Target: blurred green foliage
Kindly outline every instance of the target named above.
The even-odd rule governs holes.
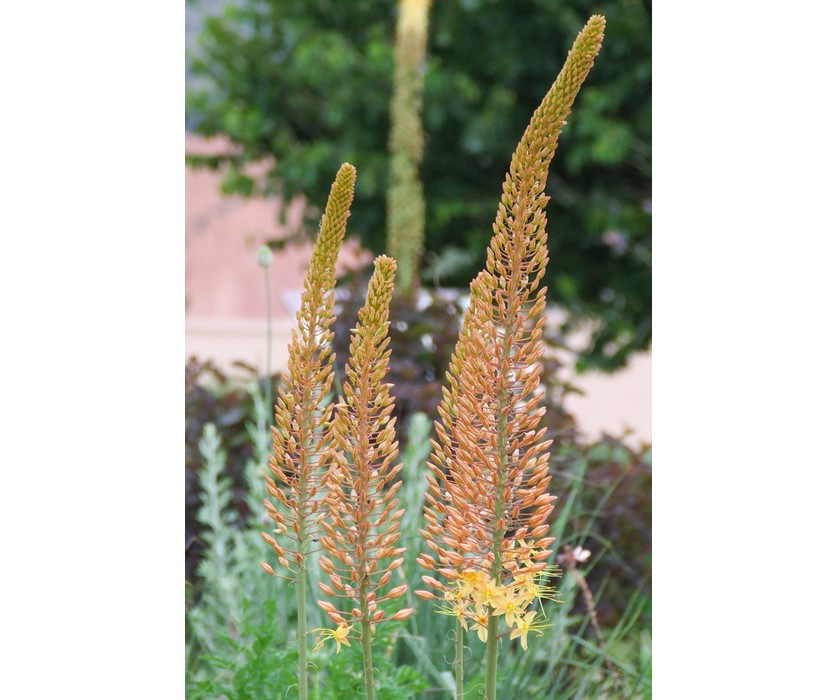
[[[426,148],[421,170],[427,204],[424,281],[465,288],[482,264],[510,156],[531,115],[559,71],[577,31],[592,13],[605,14],[608,23],[603,50],[570,117],[547,183],[550,260],[546,282],[551,297],[571,313],[563,332],[588,321],[595,331],[580,358],[580,367],[617,368],[636,350],[648,347],[651,335],[651,0],[604,0],[593,3],[576,0],[450,0],[432,5],[423,116]],[[396,3],[392,0],[240,0],[206,19],[191,58],[186,124],[199,135],[225,134],[236,148],[234,155],[189,156],[191,165],[222,169],[225,192],[289,198],[302,191],[312,203],[325,201],[335,168],[347,160],[359,169],[350,227],[374,253],[384,251],[392,56]],[[250,164],[268,162],[267,174],[255,180]]]
[[[255,368],[244,363],[237,363],[246,381],[234,379],[211,362],[192,358],[186,363],[185,380],[185,541],[186,577],[188,581],[195,581],[198,567],[207,544],[198,534],[200,518],[200,476],[205,467],[206,460],[200,449],[202,433],[209,422],[215,425],[226,455],[223,477],[230,480],[231,503],[237,526],[242,526],[249,513],[245,498],[248,488],[245,478],[246,466],[253,461],[255,444],[252,427],[256,418],[253,391],[258,376]],[[273,379],[273,403],[276,399],[276,386],[279,378],[276,374]]]

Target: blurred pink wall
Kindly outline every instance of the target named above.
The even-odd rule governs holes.
[[[298,224],[303,213],[303,199],[295,201],[288,209],[288,228],[278,224],[279,202],[272,200],[220,195],[221,173],[187,168],[185,182],[186,204],[186,317],[205,319],[209,318],[264,319],[266,311],[265,289],[263,271],[256,263],[257,251],[267,240],[283,237],[291,226]],[[275,259],[270,271],[273,296],[273,313],[278,316],[288,315],[288,309],[278,302],[286,292],[299,293],[311,251],[310,244],[287,249]],[[207,141],[187,133],[186,140],[186,153],[207,154],[222,152],[227,147],[222,139]]]

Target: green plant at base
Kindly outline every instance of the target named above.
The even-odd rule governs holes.
[[[245,598],[243,603],[248,614],[240,635],[221,635],[217,641],[215,651],[204,655],[202,661],[208,671],[203,677],[190,678],[187,684],[187,700],[205,700],[212,698],[242,699],[283,697],[286,689],[296,684],[297,670],[297,652],[281,649],[283,639],[280,626],[276,624],[277,610],[276,601],[270,600],[259,603],[260,609],[251,611],[252,604]]]
[[[214,642],[210,630],[225,621],[229,624],[236,625],[241,621],[240,601],[236,592],[236,577],[228,565],[227,554],[234,546],[235,532],[233,525],[236,516],[229,508],[232,498],[229,479],[221,477],[226,457],[222,449],[217,429],[212,423],[207,423],[204,428],[200,444],[200,451],[205,460],[205,467],[198,477],[203,496],[198,514],[198,521],[204,526],[203,537],[206,547],[205,555],[197,570],[204,582],[205,592],[202,597],[201,615],[193,614],[192,623],[206,642],[206,646],[211,649]]]
[[[192,700],[252,700],[256,698],[290,697],[288,689],[297,687],[299,659],[294,630],[296,592],[288,585],[276,586],[275,580],[264,575],[259,564],[265,546],[261,534],[267,518],[263,507],[264,483],[271,437],[265,425],[265,403],[260,391],[263,381],[257,378],[246,386],[254,413],[246,425],[254,454],[243,467],[246,490],[243,501],[249,513],[242,519],[233,506],[232,479],[225,475],[225,454],[214,426],[206,423],[201,446],[205,463],[199,474],[202,530],[199,537],[207,541],[200,567],[202,574],[197,600],[190,602],[187,612],[187,699]],[[309,655],[309,668],[313,670],[312,697],[318,700],[342,700],[364,694],[363,678],[355,672],[362,667],[361,651],[354,648],[336,658],[331,651]],[[405,665],[392,663],[392,629],[380,632],[376,644],[381,653],[376,661],[377,700],[406,700],[418,697],[426,684],[417,671]],[[309,599],[315,598],[319,580],[317,566],[310,573]],[[310,602],[306,619],[318,622],[322,611]],[[355,696],[349,691],[360,683]],[[294,645],[290,650],[284,648],[289,641]]]
[[[291,609],[285,597],[258,568],[263,544],[259,531],[264,525],[261,517],[264,474],[270,442],[264,418],[265,405],[258,381],[248,388],[256,413],[248,428],[254,449],[253,458],[243,467],[247,488],[245,502],[251,510],[243,522],[232,506],[231,478],[223,475],[226,455],[221,447],[217,430],[211,422],[205,425],[200,446],[206,465],[199,475],[201,490],[200,520],[204,527],[200,534],[206,545],[199,569],[201,575],[197,598],[187,610],[188,658],[188,697],[205,698],[214,696],[203,693],[202,688],[241,683],[244,677],[272,675],[273,671],[255,668],[262,662],[251,656],[267,629],[282,630],[287,626],[285,615]]]
[[[255,512],[248,504],[248,499],[252,496],[246,475],[255,461],[265,467],[271,439],[269,428],[271,405],[263,398],[261,407],[255,403],[257,394],[262,395],[262,387],[271,381],[259,376],[256,368],[240,362],[234,363],[236,368],[244,370],[245,376],[235,378],[209,361],[199,362],[194,356],[186,364],[186,428],[185,432],[186,452],[186,579],[198,599],[202,585],[202,578],[196,570],[205,553],[204,526],[197,518],[203,493],[199,482],[207,462],[201,453],[200,445],[207,422],[215,425],[226,456],[223,477],[230,479],[231,503],[235,527],[241,527],[252,513],[263,511],[263,494],[258,495],[259,508]],[[265,452],[261,446],[266,443],[269,447]],[[258,490],[264,491],[263,480]]]
[[[396,665],[392,660],[393,646],[392,629],[380,630],[376,635],[376,646],[378,653],[375,660],[376,700],[408,700],[423,697],[423,693],[428,687],[427,682],[416,669],[407,665]],[[345,700],[368,697],[364,677],[364,650],[358,645],[352,645],[338,656],[327,650],[321,653],[328,655],[327,667],[321,691],[321,700]]]

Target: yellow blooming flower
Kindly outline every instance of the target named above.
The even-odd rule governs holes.
[[[469,629],[478,631],[478,638],[485,643],[487,642],[488,632],[488,615],[484,613],[479,613],[474,616],[474,625]]]
[[[471,569],[467,569],[462,574],[459,583],[459,588],[458,593],[459,597],[464,598],[470,595],[475,590],[479,591],[484,590],[488,577],[484,571]]]
[[[470,593],[471,598],[474,602],[476,606],[481,607],[485,606],[489,601],[490,594],[495,594],[495,590],[496,586],[493,580],[490,581],[488,575],[483,572],[478,572],[482,575],[478,577]]]
[[[507,570],[513,579],[505,583],[495,578],[491,578],[483,568],[470,568],[458,573],[454,586],[442,592],[441,596],[445,603],[437,608],[438,612],[456,617],[465,630],[476,630],[481,641],[486,642],[488,637],[488,622],[491,616],[503,617],[514,639],[520,637],[526,649],[528,631],[543,630],[544,625],[535,624],[536,611],[526,612],[530,604],[534,599],[548,598],[553,599],[552,588],[541,584],[543,577],[543,567],[534,563],[531,556],[535,550],[531,544],[519,541],[521,548],[504,552],[509,553]]]
[[[541,596],[542,588],[539,584],[535,582],[535,573],[523,571],[514,577],[514,582],[518,587],[525,604],[528,605],[532,600]]]
[[[512,627],[516,618],[523,613],[526,606],[521,597],[516,595],[515,590],[511,587],[505,588],[506,594],[496,607],[492,615],[497,616],[504,615],[507,626]]]
[[[502,584],[497,584],[493,578],[485,584],[484,596],[485,594],[485,601],[492,605],[493,608],[498,609],[505,601],[508,594],[507,587]]]
[[[312,631],[319,632],[318,641],[313,651],[319,651],[328,639],[334,639],[336,643],[336,653],[339,654],[341,649],[341,643],[349,647],[348,636],[353,626],[347,626],[344,622],[335,630],[323,628],[319,628]]]
[[[349,642],[347,639],[350,631],[350,627],[342,623],[337,629],[334,634],[334,638],[336,642],[336,653],[340,653],[340,644],[345,644],[348,648]]]
[[[521,618],[515,619],[516,626],[512,631],[510,635],[510,639],[521,638],[522,649],[527,650],[527,634],[533,627],[533,621],[536,615],[536,611],[530,611]]]
[[[464,629],[468,630],[467,619],[470,619],[471,613],[469,609],[471,604],[469,600],[454,600],[454,596],[445,595],[446,600],[449,602],[449,606],[441,606],[437,608],[437,611],[443,614],[455,616]]]
[[[514,584],[518,587],[521,593],[526,596],[528,605],[532,600],[545,598],[556,601],[554,589],[548,585],[540,583],[546,579],[547,574],[555,572],[555,567],[550,567],[535,571],[532,570],[533,565],[531,563],[526,566],[517,570],[513,577]]]

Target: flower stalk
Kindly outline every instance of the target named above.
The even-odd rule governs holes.
[[[457,623],[455,634],[455,694],[456,700],[463,700],[464,696],[464,668],[463,664],[464,658],[464,638],[463,627]]]
[[[390,257],[380,256],[375,261],[375,270],[369,283],[367,297],[352,338],[343,397],[337,405],[331,429],[334,443],[333,462],[327,478],[327,516],[322,523],[324,534],[321,539],[324,552],[318,562],[329,578],[329,584],[321,583],[320,590],[340,605],[324,599],[317,602],[338,629],[320,629],[319,646],[340,634],[348,644],[359,636],[352,631],[358,626],[363,649],[365,682],[368,700],[376,700],[372,655],[372,642],[377,624],[407,618],[413,611],[410,607],[390,613],[384,603],[401,597],[408,590],[406,585],[393,586],[390,581],[403,564],[406,548],[398,546],[400,521],[405,511],[399,508],[397,494],[402,482],[396,478],[403,465],[395,463],[398,453],[395,428],[394,401],[384,380],[389,370],[389,305],[393,294],[396,263]]]
[[[273,451],[269,458],[270,473],[266,478],[267,491],[274,500],[265,499],[265,508],[277,527],[272,534],[263,532],[262,537],[273,549],[280,564],[289,572],[288,577],[277,573],[264,561],[261,566],[270,574],[296,583],[298,613],[297,626],[299,698],[308,699],[307,652],[307,616],[308,558],[314,551],[314,538],[322,518],[321,499],[318,495],[326,476],[333,443],[329,428],[333,405],[327,403],[333,384],[332,325],[335,321],[333,292],[338,251],[345,234],[350,205],[353,199],[356,174],[354,166],[345,163],[338,172],[332,187],[315,245],[311,264],[304,281],[304,289],[289,350],[288,371],[283,376],[275,411],[276,426],[272,427]]]
[[[554,571],[546,564],[553,541],[546,522],[556,498],[548,493],[550,440],[544,440],[546,429],[538,428],[545,410],[541,403],[540,377],[546,288],[539,286],[547,265],[545,183],[557,141],[574,100],[602,45],[605,18],[593,15],[576,39],[561,72],[536,110],[512,158],[487,253],[486,267],[471,284],[471,300],[450,365],[430,457],[425,529],[421,531],[432,553],[419,556],[419,565],[443,577],[422,576],[430,590],[416,592],[420,598],[442,601],[441,612],[457,616],[459,624],[470,626],[487,645],[485,698],[495,700],[499,637],[507,634],[527,649],[529,631],[539,634],[547,619],[529,605],[553,595],[545,580]],[[501,617],[507,629],[500,633]]]

